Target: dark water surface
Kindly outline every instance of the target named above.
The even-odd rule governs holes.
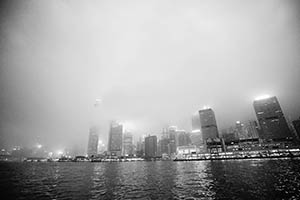
[[[84,163],[0,163],[0,186],[2,199],[300,199],[300,160],[234,160],[232,161],[204,161],[176,162],[168,161],[144,162]]]

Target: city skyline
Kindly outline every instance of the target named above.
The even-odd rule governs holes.
[[[300,4],[300,0],[228,0],[224,1],[216,0],[59,0],[44,1],[37,0],[0,0],[0,186],[3,199],[80,199],[266,199],[300,199]]]
[[[109,121],[116,119],[123,121],[135,138],[143,135],[160,133],[162,129],[174,124],[181,129],[191,131],[191,115],[206,105],[214,108],[218,129],[223,129],[234,125],[236,121],[244,121],[256,119],[252,104],[255,97],[266,93],[277,97],[287,120],[292,121],[300,116],[300,94],[298,90],[300,83],[299,53],[300,49],[299,3],[294,1],[285,1],[275,0],[270,2],[254,1],[243,3],[233,0],[224,2],[208,1],[193,1],[189,3],[166,1],[140,2],[88,2],[84,3],[69,1],[48,2],[24,1],[5,1],[1,3],[0,28],[1,39],[0,94],[0,146],[4,148],[12,146],[31,146],[39,144],[52,149],[72,148],[77,145],[79,149],[86,149],[89,129],[96,120],[99,128],[99,140],[108,142]]]

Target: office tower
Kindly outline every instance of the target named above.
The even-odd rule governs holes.
[[[177,144],[176,146],[177,142],[177,127],[175,126],[170,126],[168,129],[169,137],[168,152],[169,155],[174,154],[176,154]]]
[[[206,108],[204,109],[199,111],[200,119],[201,129],[203,141],[205,144],[208,138],[213,139],[218,138],[218,131],[216,122],[215,115],[212,109],[210,108]]]
[[[180,146],[186,146],[190,144],[191,144],[191,142],[190,135],[183,130],[177,130],[177,147]]]
[[[247,139],[255,139],[259,138],[258,129],[258,125],[256,121],[254,120],[250,120],[252,121],[249,121],[245,123],[244,124],[244,129],[245,135]]]
[[[236,134],[237,135],[239,139],[246,139],[245,133],[244,130],[244,125],[239,121],[237,121],[236,124],[235,128]]]
[[[122,150],[122,143],[123,127],[122,125],[118,123],[113,121],[111,124],[109,134],[108,151],[111,154],[109,155],[117,156],[121,156]]]
[[[257,122],[253,120],[254,121],[250,121],[243,123],[242,123],[239,121],[236,122],[235,130],[235,134],[238,139],[251,139],[258,138],[258,127]]]
[[[167,138],[162,138],[160,141],[160,148],[161,154],[169,154],[169,150],[167,149],[169,149],[168,144],[169,146],[169,139]]]
[[[292,136],[285,118],[279,103],[276,97],[272,97],[264,96],[266,97],[259,98],[255,100],[253,104],[256,115],[260,126],[262,130],[262,139],[271,140],[282,140],[291,139]]]
[[[125,134],[124,132],[123,141],[123,154],[124,156],[128,156],[133,154],[133,137],[131,133],[127,132]]]
[[[156,157],[157,151],[157,137],[155,136],[149,136],[145,138],[145,157],[148,158],[152,158]]]
[[[91,127],[93,128],[90,128],[88,144],[87,155],[90,157],[96,156],[97,155],[98,145],[98,129],[95,127]]]
[[[140,157],[144,156],[144,141],[143,143],[142,138],[140,138],[138,142],[137,140],[136,149],[136,156]]]

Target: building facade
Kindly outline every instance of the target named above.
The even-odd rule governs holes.
[[[127,132],[125,134],[124,132],[123,141],[123,156],[126,156],[133,155],[133,137],[131,133]]]
[[[180,146],[187,146],[191,144],[191,141],[189,133],[187,133],[184,131],[178,130],[177,133],[177,147]]]
[[[122,148],[123,130],[123,126],[120,124],[116,122],[112,122],[110,126],[109,136],[108,149],[109,154],[113,156],[121,156],[122,152]]]
[[[87,153],[88,157],[93,157],[97,155],[98,151],[98,136],[99,138],[98,133],[98,129],[96,127],[92,127],[92,129],[91,127],[89,133],[88,146]]]
[[[257,139],[259,138],[258,125],[256,121],[255,120],[251,120],[245,123],[244,124],[244,130],[246,138],[247,139]]]
[[[148,158],[155,158],[157,155],[157,136],[149,136],[145,138],[145,157]]]
[[[267,140],[284,140],[291,139],[292,135],[279,103],[276,97],[272,97],[268,97],[255,100],[253,104],[254,108],[262,133],[261,138]]]
[[[207,139],[214,139],[219,137],[216,120],[214,112],[211,108],[207,108],[205,109],[199,111],[199,112],[201,128],[202,138],[204,143],[206,143]]]

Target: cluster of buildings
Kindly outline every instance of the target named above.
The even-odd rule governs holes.
[[[112,121],[110,125],[108,142],[107,151],[101,151],[106,155],[108,155],[114,157],[129,156],[133,157],[134,155],[135,149],[135,145],[133,145],[133,135],[129,132],[124,130],[123,126],[122,124],[115,121]],[[99,156],[99,140],[98,131],[96,127],[92,127],[90,130],[89,136],[87,153],[88,157],[95,157]]]
[[[139,139],[134,145],[132,134],[123,130],[123,125],[114,121],[110,125],[109,136],[107,150],[105,153],[106,156],[117,157],[142,157],[148,159],[170,159],[180,154],[191,154],[212,153],[236,151],[247,151],[263,149],[276,149],[289,148],[298,144],[300,132],[299,133],[300,119],[296,120],[292,123],[288,123],[283,113],[277,98],[267,96],[257,99],[253,103],[254,109],[256,114],[257,120],[251,120],[244,122],[237,121],[235,126],[219,131],[216,119],[215,114],[212,108],[206,107],[196,112],[192,117],[192,131],[188,132],[179,129],[175,126],[171,126],[163,129],[162,133],[158,135],[149,135]],[[88,157],[97,156],[98,141],[98,137],[96,129],[91,127],[88,146]]]

